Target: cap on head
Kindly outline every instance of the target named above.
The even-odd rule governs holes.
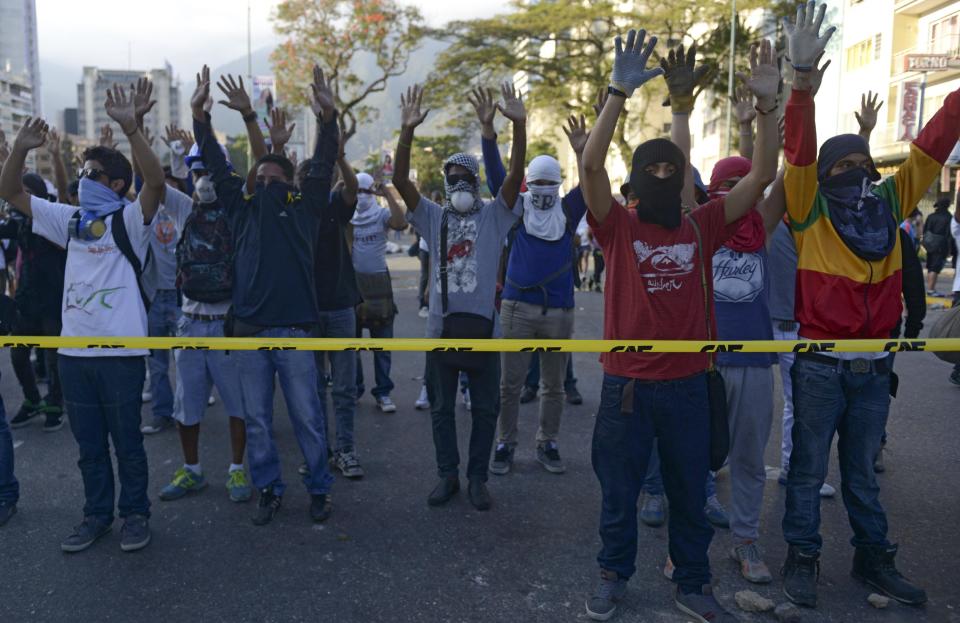
[[[817,173],[818,179],[821,183],[829,177],[831,171],[837,163],[850,154],[860,153],[870,157],[870,179],[875,182],[881,179],[872,160],[869,145],[865,139],[855,134],[843,134],[831,138],[824,142],[819,151],[817,163]]]

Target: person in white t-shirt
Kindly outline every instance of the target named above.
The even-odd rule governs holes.
[[[113,148],[95,147],[84,152],[80,184],[80,208],[29,196],[23,190],[20,177],[28,152],[45,144],[49,127],[42,119],[28,119],[21,129],[0,175],[0,196],[32,220],[33,232],[68,250],[62,311],[62,336],[139,337],[147,336],[147,312],[137,273],[147,257],[151,223],[157,211],[164,188],[164,173],[136,122],[137,112],[154,106],[142,84],[128,94],[116,85],[107,93],[106,112],[120,126],[143,170],[144,185],[135,202],[125,200],[132,181],[132,168],[127,158]],[[114,516],[115,498],[119,516],[124,519],[120,543],[122,551],[140,550],[150,542],[148,483],[148,466],[140,426],[141,391],[145,374],[145,349],[60,348],[59,367],[71,430],[79,446],[79,463],[85,489],[84,519],[60,545],[64,552],[80,552],[110,531]],[[112,440],[121,488],[117,499],[108,438]]]

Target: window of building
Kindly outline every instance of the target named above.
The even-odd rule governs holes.
[[[929,52],[936,54],[948,54],[952,56],[956,56],[960,55],[960,13],[956,13],[930,24],[929,33]]]
[[[881,58],[882,42],[882,33],[877,33],[874,38],[874,60],[878,60]]]
[[[874,38],[870,38],[857,43],[847,48],[846,53],[846,68],[851,71],[859,69],[869,64],[875,60],[874,47]]]

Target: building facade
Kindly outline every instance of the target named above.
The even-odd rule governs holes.
[[[0,75],[5,75],[7,79],[25,86],[31,93],[31,116],[40,116],[42,109],[37,27],[35,0],[0,0]]]

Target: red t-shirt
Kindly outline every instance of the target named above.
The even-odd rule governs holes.
[[[603,251],[607,272],[605,291],[604,338],[630,340],[707,340],[707,335],[700,258],[695,230],[685,216],[677,229],[669,229],[639,221],[634,212],[625,208],[615,200],[602,226],[588,212],[588,222]],[[708,354],[603,353],[600,358],[605,372],[612,375],[649,380],[669,380],[683,378],[705,371],[709,366]],[[689,213],[699,226],[704,247],[701,254],[706,260],[706,281],[711,302],[713,297],[712,257],[733,231],[725,225],[724,202],[720,197]],[[715,314],[711,313],[712,334],[716,340]]]

